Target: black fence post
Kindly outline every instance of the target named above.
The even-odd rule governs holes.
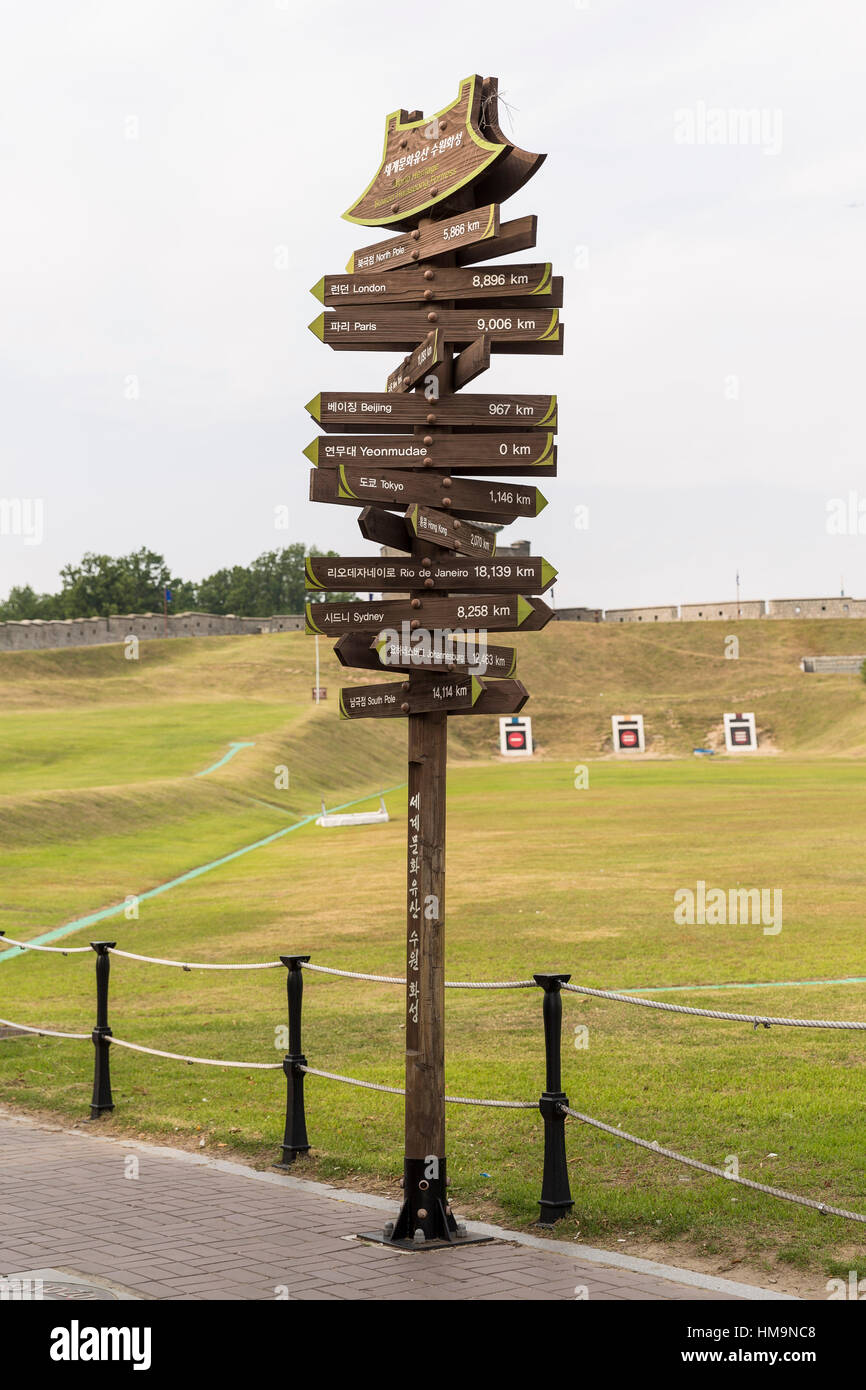
[[[560,1107],[568,1104],[568,1098],[562,1090],[561,1071],[561,1034],[562,1016],[561,985],[570,980],[570,974],[534,974],[533,978],[544,991],[543,1006],[546,1064],[546,1088],[539,1101],[539,1108],[544,1121],[544,1159],[539,1224],[550,1225],[568,1214],[573,1205],[568,1176],[565,1141],[565,1115]]]
[[[281,1162],[272,1165],[280,1170],[289,1168],[298,1154],[308,1152],[310,1147],[306,1129],[304,1095],[304,1071],[307,1061],[302,1049],[302,1024],[303,964],[311,960],[309,955],[280,956],[287,971],[288,1030],[289,1040],[288,1051],[282,1063],[287,1083],[287,1096],[285,1126]]]
[[[91,942],[91,947],[96,953],[96,988],[97,996],[96,1025],[91,1033],[94,1046],[94,1080],[91,1107],[91,1119],[95,1119],[104,1112],[111,1112],[114,1108],[111,1090],[109,1053],[112,1031],[108,1024],[108,995],[110,968],[110,951],[115,946],[116,942]]]

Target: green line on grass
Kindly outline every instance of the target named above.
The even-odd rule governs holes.
[[[186,872],[136,896],[140,902],[153,898],[177,886],[195,879],[210,871],[271,843],[313,822],[319,813],[314,813],[263,838]],[[95,925],[122,913],[127,905],[125,901],[69,922],[31,939],[32,945],[43,945],[64,937],[78,930]],[[0,954],[0,961],[25,955],[27,951],[14,947]],[[331,809],[341,811],[373,798],[368,794]],[[402,783],[385,789],[382,795],[401,789],[408,784]]]
[[[217,762],[205,769],[195,774],[197,778],[208,774],[216,770],[225,764],[232,758],[243,748],[256,746],[254,742],[230,742],[228,750]]]

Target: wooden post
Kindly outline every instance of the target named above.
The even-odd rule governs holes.
[[[394,1240],[451,1240],[458,1228],[447,1201],[444,1081],[446,788],[447,780],[447,714],[425,713],[408,716],[407,962],[406,979],[405,1129],[403,1205],[393,1233]],[[453,392],[453,355],[447,350],[435,374],[441,396]],[[416,539],[412,543],[412,558],[422,559],[442,553],[430,540]],[[411,594],[413,599],[426,597],[425,589]],[[454,263],[455,257],[442,258],[439,264]],[[433,219],[426,218],[418,224],[421,230]],[[415,390],[425,391],[423,378]]]

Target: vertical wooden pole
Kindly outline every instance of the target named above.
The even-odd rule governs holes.
[[[404,1201],[392,1238],[415,1240],[453,1239],[457,1225],[448,1205],[446,1187],[444,1074],[445,878],[447,749],[447,714],[425,713],[408,716],[407,973],[406,1021]],[[440,396],[453,392],[453,357],[449,352],[435,374]],[[423,559],[441,553],[433,542],[415,539],[412,544],[412,557]],[[414,591],[411,598],[424,600],[427,590]],[[430,401],[430,413],[435,423],[436,399]],[[418,613],[423,628],[423,608]]]

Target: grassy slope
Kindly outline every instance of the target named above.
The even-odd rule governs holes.
[[[479,765],[496,736],[493,720],[452,720],[449,814],[449,978],[523,977],[539,968],[570,968],[577,980],[614,987],[863,975],[864,686],[856,678],[802,676],[796,662],[807,652],[866,650],[866,623],[741,624],[741,661],[723,661],[723,624],[648,629],[562,626],[521,642],[537,737],[549,762]],[[4,762],[0,814],[4,851],[0,925],[25,936],[134,893],[267,834],[316,809],[404,779],[403,728],[390,722],[338,723],[333,706],[310,707],[310,640],[292,636],[143,644],[137,667],[115,649],[5,656],[0,661]],[[760,1030],[568,998],[565,1026],[589,1025],[589,1050],[566,1049],[565,1079],[573,1105],[716,1164],[737,1153],[742,1173],[845,1205],[863,1206],[860,1035]],[[97,932],[143,953],[236,961],[310,949],[321,963],[400,974],[405,793],[393,794],[391,825],[330,835],[309,827],[141,905],[141,918]],[[700,1253],[748,1248],[752,1257],[844,1271],[863,1259],[852,1229],[666,1164],[605,1136],[572,1128],[570,1143],[576,1216],[562,1232],[598,1241],[685,1241]],[[117,961],[112,975],[112,1018],[118,1035],[197,1055],[266,1059],[283,1018],[282,973],[187,974]],[[148,1134],[194,1134],[267,1162],[280,1135],[281,1075],[186,1068],[125,1053],[114,1056],[117,1112],[110,1124]],[[453,1093],[525,1098],[538,1094],[542,1069],[540,1011],[535,993],[448,993],[449,1086]],[[451,1167],[464,1209],[504,1211],[514,1222],[533,1219],[540,1160],[538,1117],[458,1108],[449,1111]],[[317,978],[308,981],[306,1045],[311,1064],[400,1084],[401,991]],[[311,1081],[310,1124],[318,1173],[393,1183],[400,1150],[399,1101]],[[681,753],[706,740],[724,708],[753,708],[787,759],[595,762],[607,745],[610,712],[644,711],[655,752]],[[78,1029],[92,1016],[90,958],[31,957],[2,964],[2,1015]],[[2,1043],[0,1096],[79,1117],[88,1104],[87,1045],[43,1039]],[[703,877],[711,884],[783,888],[785,929],[773,938],[754,928],[678,928],[672,922],[672,892]],[[817,987],[674,997],[712,1007],[862,1018],[862,986]],[[207,778],[191,776],[219,758],[230,740],[256,741]],[[591,763],[589,790],[573,789],[573,763]],[[328,660],[322,676],[331,694],[347,675]],[[289,792],[274,789],[276,764],[289,764]]]

